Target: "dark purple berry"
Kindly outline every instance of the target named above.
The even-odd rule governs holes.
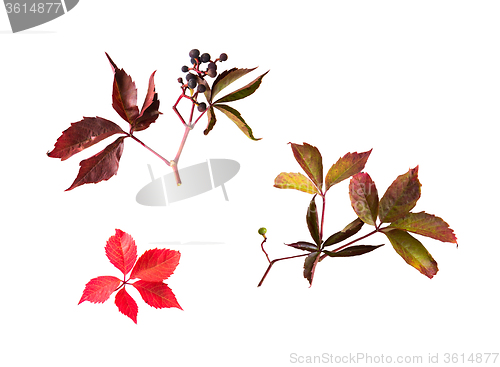
[[[203,93],[207,90],[206,89],[205,85],[201,84],[199,84],[197,90],[199,93]]]
[[[207,71],[207,75],[213,78],[217,75],[217,73],[215,69],[208,69]]]
[[[199,64],[199,59],[197,58],[191,58],[191,62],[194,66],[198,61]]]
[[[210,62],[207,67],[209,69],[207,70],[214,69],[212,70],[217,70],[217,66],[214,62]]]
[[[192,89],[194,89],[197,85],[197,80],[195,78],[191,78],[188,82],[188,87]]]
[[[183,84],[183,80],[180,76],[177,80],[179,83]]]
[[[200,54],[200,51],[197,49],[193,49],[189,52],[189,56],[192,58],[198,58]]]
[[[203,53],[200,58],[201,62],[204,63],[209,62],[211,58],[211,56],[207,53]]]
[[[225,61],[229,58],[228,57],[226,53],[222,53],[219,57],[219,58],[221,61]]]
[[[186,80],[188,81],[192,79],[193,78],[195,78],[195,75],[190,73],[189,72],[186,76]]]
[[[188,72],[189,69],[188,66],[184,65],[183,67],[182,65],[181,71],[185,73]]]
[[[207,104],[203,102],[199,104],[198,107],[197,106],[199,112],[201,112],[205,111],[207,107],[206,105]]]

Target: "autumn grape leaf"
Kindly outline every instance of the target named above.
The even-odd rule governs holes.
[[[120,285],[121,281],[119,278],[112,276],[100,276],[90,280],[86,285],[82,296],[78,304],[80,304],[85,301],[88,301],[92,303],[104,303],[117,288]]]
[[[137,324],[137,320],[138,308],[137,304],[133,298],[126,292],[125,288],[123,288],[119,291],[118,291],[115,297],[115,303],[121,313],[130,318]]]
[[[207,99],[210,103],[217,94],[232,83],[248,73],[256,69],[257,68],[245,69],[233,68],[225,71],[218,75],[212,86],[211,96]]]
[[[139,292],[144,301],[149,305],[155,308],[169,308],[174,307],[178,308],[182,310],[181,306],[178,303],[174,294],[170,288],[165,283],[161,282],[152,282],[140,280],[132,284]]]
[[[306,258],[304,264],[304,269],[303,274],[305,279],[306,278],[309,282],[311,287],[315,271],[316,266],[320,259],[321,252],[317,251],[319,252],[314,252],[309,254]]]
[[[325,183],[326,187],[325,192],[329,190],[331,186],[332,186],[360,172],[364,169],[366,163],[372,151],[370,150],[365,152],[359,153],[356,152],[352,153],[348,153],[339,159],[336,163],[332,165],[327,174],[325,179]]]
[[[315,185],[319,192],[321,192],[323,184],[323,172],[322,157],[318,149],[315,147],[306,143],[302,145],[291,143],[293,153],[296,160],[312,181]]]
[[[129,273],[137,259],[137,248],[133,239],[130,235],[118,229],[116,229],[115,235],[110,237],[107,242],[105,247],[106,255],[111,263],[125,275]]]
[[[405,231],[398,229],[394,229],[387,227],[381,231],[387,236],[397,253],[410,265],[415,268],[427,277],[432,278],[438,271],[437,262],[432,257],[422,243]]]
[[[83,184],[90,183],[97,183],[104,180],[107,180],[117,173],[119,167],[119,163],[123,150],[125,137],[120,137],[111,144],[107,146],[104,150],[89,158],[80,162],[80,169],[76,179],[71,186],[67,189],[65,191],[71,190]]]
[[[214,110],[212,106],[209,106],[211,107],[207,110],[208,124],[205,130],[204,131],[204,135],[206,135],[212,130],[216,123],[216,118]]]
[[[309,205],[306,217],[307,224],[311,235],[313,239],[319,247],[321,243],[321,239],[320,234],[318,217],[317,208],[315,201],[315,199],[316,195],[314,195]]]
[[[406,173],[397,177],[395,181],[389,187],[380,201],[379,206],[379,217],[382,223],[388,223],[393,222],[407,215],[411,209],[415,207],[416,203],[420,197],[421,193],[420,189],[421,185],[418,179],[418,165],[413,169],[411,169]]]
[[[225,96],[214,102],[214,104],[225,103],[245,98],[254,93],[259,87],[261,83],[263,78],[269,71],[266,72],[245,86]],[[212,100],[213,98],[213,90],[212,92]]]
[[[239,129],[249,138],[256,141],[262,138],[255,138],[253,135],[252,129],[247,125],[245,121],[237,110],[227,105],[221,104],[214,104],[213,106],[223,113],[236,124]],[[209,126],[210,128],[211,121],[210,119]],[[211,126],[213,129],[213,124]]]
[[[132,79],[123,69],[119,69],[106,52],[106,55],[114,71],[114,76],[112,98],[112,105],[116,112],[127,122],[132,125],[139,115],[139,110],[137,104],[137,90],[135,84]]]
[[[349,224],[342,230],[332,235],[323,243],[323,247],[330,246],[337,243],[341,242],[357,233],[361,229],[364,224],[365,223],[358,218],[357,217],[354,221]]]
[[[134,239],[126,232],[116,229],[115,234],[108,239],[105,247],[106,255],[111,263],[125,275],[132,270],[130,277],[122,280],[113,276],[101,276],[93,279],[87,283],[82,296],[78,304],[87,301],[94,303],[104,303],[116,290],[115,303],[119,311],[137,323],[138,306],[135,301],[125,290],[127,285],[132,285],[137,289],[145,302],[155,308],[163,308],[174,307],[182,309],[171,289],[162,281],[171,275],[179,263],[180,255],[178,251],[163,249],[155,249],[147,251],[137,260],[137,251]],[[133,283],[129,282],[136,278],[141,279]]]
[[[319,193],[318,190],[312,182],[306,177],[300,173],[291,173],[281,172],[275,179],[274,187],[282,189],[294,189],[308,193],[313,194]]]
[[[58,138],[53,150],[46,154],[50,157],[55,158],[60,158],[62,162],[75,154],[111,136],[118,133],[127,134],[120,127],[111,121],[98,117],[84,117],[82,120],[71,124],[69,128],[63,131],[62,135]]]
[[[358,256],[372,251],[384,245],[373,246],[369,245],[356,245],[354,246],[348,247],[344,249],[337,252],[328,251],[326,250],[322,250],[324,253],[331,257],[347,257]]]
[[[145,281],[152,282],[160,282],[163,280],[168,278],[173,273],[179,262],[180,257],[180,253],[174,250],[160,249],[154,249],[146,251],[138,260],[132,271],[130,278],[133,279],[138,278]]]
[[[286,245],[297,249],[298,249],[311,252],[316,251],[318,251],[318,246],[312,243],[304,241],[300,241],[298,242]]]
[[[378,210],[379,202],[377,190],[375,184],[367,173],[357,173],[351,178],[349,186],[349,194],[352,207],[360,219],[364,222],[370,225],[375,225],[376,219],[378,215]]]
[[[417,213],[409,213],[405,216],[391,223],[388,227],[395,228],[404,230],[445,242],[457,243],[456,237],[449,225],[442,218],[423,212]]]

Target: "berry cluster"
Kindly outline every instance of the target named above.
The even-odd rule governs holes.
[[[209,77],[214,78],[217,76],[217,62],[221,61],[225,61],[229,58],[226,53],[222,53],[218,58],[212,61],[210,54],[206,53],[200,54],[199,49],[192,49],[189,53],[191,60],[192,67],[182,66],[181,71],[187,73],[184,81],[182,77],[178,78],[178,82],[182,84],[183,91],[184,93],[188,87],[191,91],[191,94],[196,88],[196,92],[193,96],[193,100],[197,105],[198,111],[203,112],[207,107],[205,102],[199,103],[196,100],[198,93],[204,93],[206,89],[204,77],[208,75]],[[202,64],[208,64],[205,70],[200,69]]]

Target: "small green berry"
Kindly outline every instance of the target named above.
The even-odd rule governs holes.
[[[265,237],[266,232],[267,234],[267,229],[263,227],[261,227],[258,231],[259,234]]]

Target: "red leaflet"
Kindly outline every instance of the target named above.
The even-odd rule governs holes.
[[[105,247],[106,255],[112,264],[121,271],[124,275],[128,274],[133,267],[135,262],[137,259],[137,248],[133,239],[130,235],[116,228],[116,234],[110,237]]]
[[[163,249],[147,250],[140,258],[134,268],[134,264],[137,258],[137,249],[133,237],[117,228],[115,234],[108,239],[105,248],[106,254],[111,263],[125,275],[133,269],[130,278],[122,280],[113,276],[103,276],[95,278],[88,282],[79,303],[86,301],[94,303],[104,303],[112,294],[119,289],[115,297],[115,303],[121,313],[127,316],[137,323],[138,306],[135,301],[125,290],[127,285],[132,285],[139,291],[144,301],[149,305],[155,308],[168,308],[175,307],[181,309],[172,290],[162,280],[170,276],[174,271],[179,262],[180,255],[178,251]],[[140,278],[143,279],[130,284],[132,278]],[[134,277],[134,273],[139,275]],[[144,279],[154,279],[148,281]]]
[[[70,127],[64,131],[57,141],[53,150],[46,154],[50,157],[59,158],[63,161],[75,154],[115,134],[120,133],[126,134],[118,125],[108,120],[98,117],[84,117],[82,121],[72,123]]]
[[[78,304],[80,304],[85,301],[88,301],[92,303],[101,303],[105,302],[121,283],[121,280],[113,276],[102,276],[95,278],[91,279],[86,285],[82,296]]]
[[[135,84],[132,79],[123,69],[119,69],[106,52],[106,55],[111,64],[115,74],[114,78],[112,99],[113,101],[112,105],[115,110],[123,119],[131,124],[137,119],[139,112],[137,105],[137,90]]]
[[[104,150],[89,158],[80,162],[80,169],[77,177],[71,186],[64,191],[68,191],[83,184],[90,183],[97,183],[104,180],[107,180],[117,173],[119,166],[119,161],[123,152],[124,144],[123,142],[126,137],[120,137],[114,142],[107,146]]]
[[[149,305],[155,308],[169,308],[174,307],[178,308],[182,310],[181,306],[178,303],[173,292],[171,290],[165,283],[161,282],[151,282],[140,280],[132,284],[139,292],[144,301]]]
[[[138,260],[130,276],[131,279],[139,278],[139,279],[150,282],[160,282],[165,279],[166,279],[173,273],[179,262],[180,254],[178,251],[165,249],[153,249],[145,252]]]
[[[121,313],[127,316],[133,320],[137,324],[138,307],[134,299],[126,292],[125,288],[123,288],[115,295],[115,303]]]

